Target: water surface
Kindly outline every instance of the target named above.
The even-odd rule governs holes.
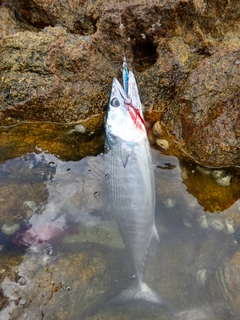
[[[107,173],[104,168],[104,160],[101,151],[103,139],[101,133],[81,132],[65,127],[56,129],[59,135],[54,146],[47,133],[49,129],[45,124],[45,138],[41,141],[41,134],[36,132],[36,124],[29,126],[27,144],[16,128],[12,129],[6,128],[2,131],[2,138],[0,173],[0,245],[1,252],[0,279],[1,286],[0,305],[0,319],[118,319],[124,320],[137,319],[198,319],[213,320],[238,319],[240,315],[240,253],[239,249],[240,233],[240,210],[239,189],[240,173],[236,168],[208,169],[172,156],[162,155],[159,151],[152,149],[155,172],[157,205],[156,210],[156,224],[160,237],[160,243],[153,243],[147,256],[144,277],[145,281],[171,305],[173,315],[160,307],[136,302],[123,305],[112,305],[108,302],[132,283],[135,277],[131,259],[125,249],[109,205],[107,186]],[[61,142],[61,148],[57,148],[56,144]],[[79,151],[74,154],[74,149]]]

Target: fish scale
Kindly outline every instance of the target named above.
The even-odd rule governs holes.
[[[144,185],[144,178],[139,167],[142,164],[138,161],[132,162],[130,158],[125,169],[122,165],[120,153],[120,144],[115,147],[110,156],[111,162],[109,163],[110,171],[109,169],[110,185],[110,195],[112,199],[114,213],[115,213],[120,232],[126,247],[129,249],[132,254],[137,274],[140,279],[142,276],[142,271],[147,250],[151,237],[152,232],[151,232],[154,221],[152,213],[154,204],[154,199],[148,200],[143,194],[148,192]],[[134,186],[129,190],[128,186]],[[136,208],[133,207],[136,202]],[[117,176],[117,180],[114,178]]]

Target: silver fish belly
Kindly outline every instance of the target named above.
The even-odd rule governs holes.
[[[154,174],[148,140],[146,137],[143,141],[135,143],[130,147],[122,142],[117,143],[109,152],[106,157],[107,169],[109,173],[110,195],[112,203],[112,208],[116,216],[117,223],[123,240],[126,247],[131,253],[135,267],[138,283],[142,283],[142,275],[144,263],[149,245],[152,237],[158,237],[154,222],[155,208],[155,191]],[[124,151],[128,160],[124,167],[122,159]]]

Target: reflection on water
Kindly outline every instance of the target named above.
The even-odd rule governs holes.
[[[210,320],[240,319],[240,252],[239,247],[240,235],[240,210],[239,189],[240,173],[235,169],[210,170],[188,163],[179,162],[176,157],[160,155],[157,150],[152,150],[155,169],[157,203],[156,212],[156,224],[160,237],[160,244],[156,243],[150,248],[144,275],[147,283],[171,304],[174,316],[157,306],[137,303],[122,306],[108,304],[109,301],[134,281],[134,270],[123,244],[109,206],[107,187],[107,173],[104,169],[103,156],[89,156],[77,161],[64,161],[49,153],[29,153],[4,162],[0,166],[0,243],[1,255],[0,278],[1,285],[0,306],[0,319],[85,319],[89,320],[110,319],[149,319]]]

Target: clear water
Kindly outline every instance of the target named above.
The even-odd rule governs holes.
[[[129,256],[124,246],[108,204],[107,188],[102,156],[91,155],[71,161],[71,156],[61,156],[60,152],[53,153],[30,149],[22,149],[20,142],[11,145],[11,139],[9,135],[10,148],[2,147],[0,170],[0,247],[1,251],[0,278],[1,285],[0,298],[0,319],[86,319],[90,320],[109,319],[125,320],[136,319],[223,320],[240,318],[240,253],[239,249],[240,233],[240,194],[239,189],[240,174],[237,168],[216,170],[203,168],[195,164],[183,162],[172,156],[163,155],[152,149],[155,171],[157,203],[156,208],[156,224],[160,237],[160,243],[153,243],[147,255],[144,278],[148,285],[152,288],[168,302],[172,310],[172,315],[161,307],[139,302],[113,306],[109,301],[134,282],[134,270]],[[75,138],[71,143],[71,151],[76,147],[85,155],[84,149],[92,140]],[[65,140],[66,152],[70,143]]]

